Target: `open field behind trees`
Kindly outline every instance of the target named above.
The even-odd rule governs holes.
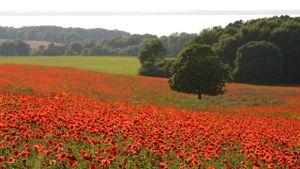
[[[31,57],[25,56],[23,57],[0,57],[0,64],[18,64],[41,65],[50,66],[65,67],[76,68],[85,70],[102,72],[118,74],[136,75],[139,68],[140,64],[137,58],[135,57],[100,56],[33,56]]]

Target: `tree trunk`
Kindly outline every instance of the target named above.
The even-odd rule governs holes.
[[[202,94],[198,94],[198,99],[201,100],[202,98]]]

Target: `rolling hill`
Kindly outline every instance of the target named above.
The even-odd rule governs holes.
[[[55,26],[33,26],[17,28],[9,27],[1,27],[0,25],[0,39],[12,39],[31,40],[48,41],[64,43],[78,42],[88,40],[101,40],[109,37],[127,35],[131,35],[127,32],[116,30],[110,30],[99,28],[90,29],[76,28],[66,28]]]

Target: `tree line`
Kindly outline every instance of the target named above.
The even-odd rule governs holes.
[[[223,94],[226,82],[236,82],[256,84],[300,84],[300,17],[279,16],[281,17],[275,17],[252,20],[246,22],[238,21],[231,23],[225,27],[217,26],[209,29],[205,29],[196,37],[184,46],[183,50],[178,55],[176,60],[168,61],[163,57],[166,50],[159,39],[153,39],[145,45],[144,45],[139,54],[139,59],[142,65],[138,74],[149,76],[154,76],[169,77],[169,85],[171,89],[180,92],[196,94],[200,100],[203,94],[210,95],[214,95]]]
[[[157,36],[148,34],[143,35],[131,35],[113,36],[100,40],[88,40],[63,44],[51,43],[47,46],[41,46],[37,49],[33,49],[30,53],[32,55],[60,56],[61,55],[74,55],[97,56],[103,55],[122,56],[137,56],[140,48],[145,43],[150,39],[154,38],[158,38]],[[162,42],[166,50],[165,56],[170,57],[175,57],[180,51],[186,43],[190,41],[197,36],[196,34],[180,33],[175,33],[168,36],[163,36],[159,38]]]
[[[194,39],[192,43],[210,45],[215,54],[225,63],[229,65],[235,82],[241,82],[259,84],[283,84],[300,84],[300,19],[299,17],[279,16],[269,18],[264,18],[252,20],[246,22],[238,21],[231,23],[225,27],[215,27],[202,31],[198,37]]]
[[[84,41],[87,40],[101,40],[109,37],[116,36],[131,35],[127,32],[116,30],[109,30],[98,28],[93,29],[73,28],[66,28],[55,26],[29,26],[27,27],[16,28],[10,27],[0,27],[0,38],[2,39],[6,39],[29,40],[37,40],[44,41],[57,42],[66,44]]]
[[[29,45],[24,42],[19,40],[14,40],[16,41],[7,41],[0,44],[0,55],[5,56],[26,56],[30,55],[31,51],[31,49]]]

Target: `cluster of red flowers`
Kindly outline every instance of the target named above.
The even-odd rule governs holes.
[[[12,96],[0,95],[0,164],[3,168],[8,167],[18,168],[22,166],[32,167],[36,165],[45,167],[60,166],[77,166],[81,168],[97,168],[109,166],[120,168],[128,168],[133,167],[148,168],[154,166],[165,168],[173,166],[185,168],[206,167],[210,165],[218,167],[246,167],[255,166],[259,168],[289,167],[294,168],[300,166],[300,124],[298,120],[293,120],[233,115],[234,114],[223,115],[206,112],[193,112],[169,108],[162,108],[149,105],[130,105],[126,103],[108,103],[96,101],[83,96],[61,94],[51,98],[40,98],[32,96]]]
[[[228,86],[228,94],[218,97],[233,100],[238,98],[249,99],[264,95],[271,99],[277,100],[280,104],[276,105],[244,105],[214,106],[210,109],[221,113],[206,111],[199,112],[172,108],[155,106],[148,104],[132,104],[130,99],[135,98],[142,99],[148,97],[147,92],[164,97],[188,97],[188,95],[174,93],[169,90],[165,79],[113,75],[62,68],[56,68],[33,66],[1,65],[0,92],[0,168],[60,168],[64,167],[89,168],[208,168],[300,168],[300,140],[299,103],[300,89],[296,88],[263,87],[265,93],[260,92],[255,86],[234,84]],[[103,98],[110,99],[110,102],[99,101]],[[94,95],[101,95],[101,99],[95,99]],[[268,114],[274,117],[261,116],[261,114]],[[233,113],[223,113],[224,109]]]
[[[137,97],[140,98],[148,93],[167,94],[171,95],[175,94],[169,89],[165,79],[161,78],[150,78],[138,76],[115,75],[74,69],[68,68],[62,68],[28,65],[0,65],[0,88],[11,91],[15,91],[15,93],[20,93],[40,95],[47,94],[54,92],[68,92],[85,94],[91,96],[100,96],[106,99],[122,101]],[[165,93],[161,92],[165,91]]]
[[[196,110],[206,110],[212,112],[234,113],[270,117],[279,117],[299,119],[300,87],[280,87],[260,86],[241,84],[226,84],[227,92],[223,95],[211,98],[205,99],[204,105],[199,105],[194,96],[186,94],[178,93],[171,91],[168,86],[167,79],[136,76],[114,75],[110,74],[85,71],[67,68],[60,68],[40,66],[24,65],[0,65],[0,89],[18,94],[23,94],[39,96],[50,95],[61,92],[85,94],[90,97],[99,98],[103,101],[118,101],[134,103],[148,103],[154,105],[173,107]]]

